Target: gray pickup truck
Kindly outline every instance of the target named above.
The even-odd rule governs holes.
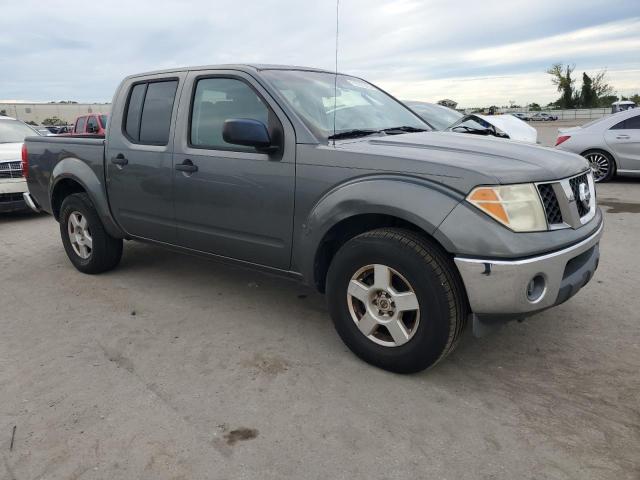
[[[167,70],[126,77],[115,93],[107,138],[72,137],[28,137],[22,160],[28,164],[28,189],[25,199],[32,208],[51,213],[59,223],[63,246],[76,269],[93,274],[115,268],[122,254],[123,239],[147,241],[296,277],[326,294],[329,310],[339,335],[354,353],[374,365],[396,372],[414,372],[433,365],[451,352],[469,321],[477,334],[496,322],[522,318],[566,301],[590,280],[598,265],[603,219],[596,202],[594,185],[587,161],[577,155],[503,139],[437,132],[406,106],[363,79],[316,69],[265,65],[226,65]]]

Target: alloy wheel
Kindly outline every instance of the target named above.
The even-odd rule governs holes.
[[[67,227],[70,243],[75,253],[82,259],[87,259],[91,256],[92,248],[92,238],[91,233],[88,227],[88,223],[86,217],[77,211],[73,211],[68,218]]]
[[[595,182],[598,182],[606,178],[609,174],[611,166],[609,158],[604,155],[604,154],[596,152],[585,155],[585,157],[589,163],[592,171]]]
[[[373,264],[362,267],[354,273],[348,285],[347,297],[348,307],[352,318],[360,332],[370,340],[382,346],[391,347],[401,346],[413,338],[417,330],[420,319],[420,308],[417,296],[411,284],[397,271],[385,265],[377,264]]]

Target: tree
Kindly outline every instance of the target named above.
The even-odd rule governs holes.
[[[534,111],[541,111],[542,109],[540,105],[534,102],[528,105],[529,109],[529,110]]]
[[[581,91],[580,96],[580,106],[584,108],[589,108],[596,107],[598,103],[598,96],[595,91],[593,87],[593,80],[583,71],[583,79]]]
[[[0,116],[8,116],[5,109],[1,109],[3,110],[0,110]]]
[[[545,72],[552,76],[551,81],[557,87],[557,91],[561,93],[561,97],[557,100],[556,104],[561,108],[570,108],[574,107],[576,98],[574,86],[575,80],[571,76],[571,75],[575,69],[575,66],[566,65],[566,71],[561,63],[556,63]]]
[[[34,121],[26,121],[28,122],[24,122],[29,125],[35,126],[39,125]]]
[[[604,69],[596,74],[593,78],[592,83],[593,90],[597,98],[605,97],[613,95],[614,91],[613,87],[606,82],[606,77],[607,71]]]
[[[60,119],[56,116],[52,116],[54,117],[45,118],[42,122],[43,125],[52,126],[57,126],[66,125],[66,122]]]

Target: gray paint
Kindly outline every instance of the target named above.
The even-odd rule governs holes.
[[[464,196],[476,185],[555,180],[587,169],[586,161],[576,155],[500,139],[434,132],[338,141],[335,145],[316,139],[260,74],[262,69],[276,67],[232,65],[171,70],[127,77],[116,91],[104,154],[101,139],[54,138],[27,139],[31,164],[30,191],[45,211],[50,211],[51,187],[62,178],[73,178],[86,188],[111,233],[140,238],[301,275],[310,284],[317,247],[328,230],[339,221],[370,213],[391,215],[412,223],[433,236],[452,254],[477,256],[520,257],[560,248],[587,236],[602,220],[599,210],[595,220],[580,229],[526,234],[515,234],[463,202]],[[187,144],[189,105],[194,78],[214,73],[239,77],[250,84],[267,101],[284,127],[285,146],[277,155],[194,149]],[[130,144],[120,130],[128,88],[135,80],[179,78],[169,143],[165,148]],[[201,168],[190,176],[174,170],[175,165],[188,158]],[[109,162],[118,152],[127,156],[131,163],[121,168]]]

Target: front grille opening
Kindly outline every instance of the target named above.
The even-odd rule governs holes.
[[[558,224],[562,224],[563,222],[562,214],[560,208],[555,192],[551,184],[539,184],[538,188],[543,204],[547,221],[549,225]]]
[[[0,179],[15,178],[22,178],[23,176],[22,169],[22,165],[20,161],[16,161],[14,162],[10,162],[0,163]]]
[[[563,276],[563,280],[565,279],[580,269],[591,257],[596,246],[593,246],[588,250],[573,258],[567,262]]]
[[[584,205],[580,200],[579,185],[582,183],[589,185],[588,181],[587,174],[582,175],[569,179],[570,186],[574,196],[578,210],[579,216],[582,217],[589,213],[589,208]]]
[[[23,196],[22,193],[8,193],[4,194],[0,194],[0,203],[16,202],[19,201],[23,200]]]

